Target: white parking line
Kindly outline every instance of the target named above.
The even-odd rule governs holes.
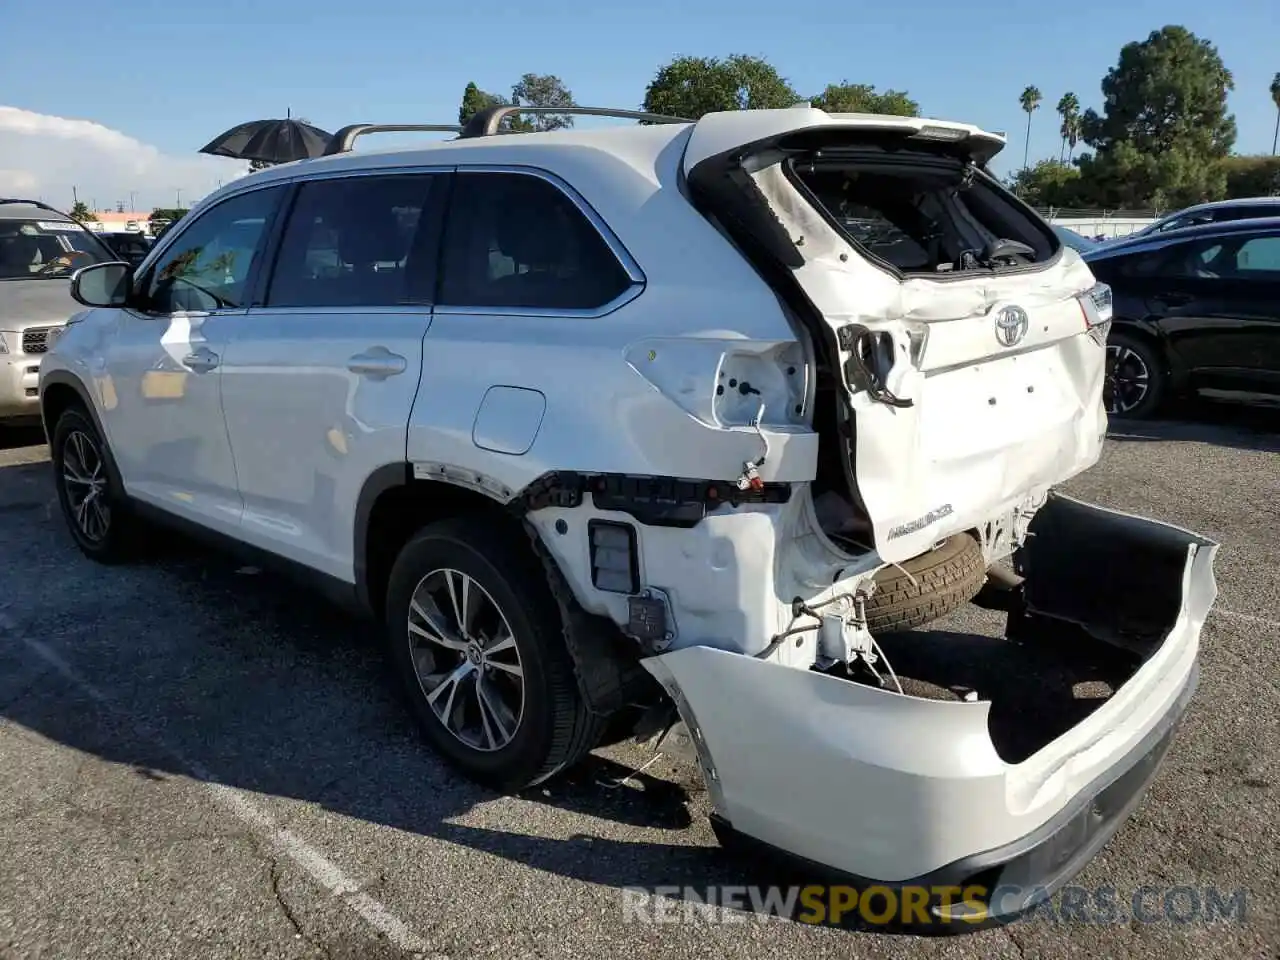
[[[43,642],[18,633],[11,619],[0,610],[0,633],[20,642],[81,691],[108,710],[128,720],[137,730],[173,756],[208,792],[213,802],[250,828],[296,864],[324,889],[344,903],[394,946],[407,953],[425,955],[427,944],[400,918],[383,903],[360,889],[360,884],[348,876],[334,863],[291,831],[281,827],[245,792],[217,781],[213,775],[199,764],[185,758],[149,726],[115,705],[109,697],[78,675],[62,657]]]

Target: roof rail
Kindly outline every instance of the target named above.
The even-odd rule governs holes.
[[[581,107],[530,107],[515,105],[502,105],[479,111],[470,118],[462,129],[459,139],[496,135],[502,120],[509,116],[519,114],[584,115],[632,119],[660,123],[685,124],[694,122],[688,119],[641,111],[609,108]]]
[[[397,132],[448,132],[459,133],[463,128],[457,125],[443,125],[429,124],[425,125],[377,124],[361,123],[346,126],[337,131],[331,138],[322,155],[329,156],[351,151],[356,139],[360,136],[372,133]]]

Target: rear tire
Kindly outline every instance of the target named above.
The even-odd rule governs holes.
[[[1106,379],[1104,385],[1104,403],[1109,417],[1134,420],[1146,419],[1155,414],[1163,403],[1167,378],[1163,361],[1157,346],[1146,338],[1113,329],[1108,338],[1106,361]]]
[[[386,612],[388,653],[406,697],[428,741],[449,763],[472,780],[506,793],[545,781],[581,760],[600,740],[608,718],[591,713],[582,698],[557,607],[544,576],[526,546],[480,517],[431,523],[409,540],[399,555],[390,574]]]
[[[934,621],[956,610],[976,596],[986,580],[986,567],[981,546],[973,536],[963,532],[950,538],[934,550],[895,566],[886,567],[875,576],[876,589],[865,605],[868,627],[872,634],[908,630]]]

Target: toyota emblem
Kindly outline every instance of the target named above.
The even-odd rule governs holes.
[[[1029,327],[1029,318],[1025,310],[1017,306],[1007,306],[998,311],[995,318],[995,330],[996,338],[1003,347],[1014,347],[1025,337]]]

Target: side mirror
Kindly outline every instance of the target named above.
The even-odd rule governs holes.
[[[70,293],[76,301],[88,307],[120,307],[126,304],[132,287],[133,266],[125,262],[110,262],[82,267],[71,278]]]

